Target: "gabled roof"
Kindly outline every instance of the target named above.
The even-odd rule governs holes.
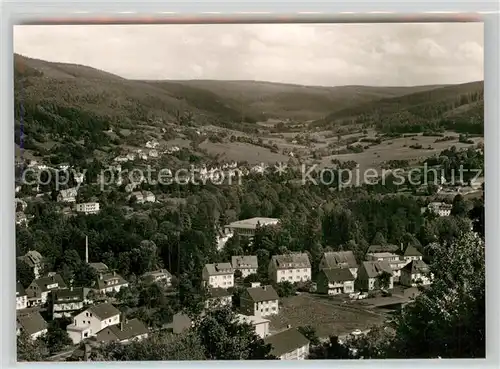
[[[54,274],[54,275],[37,279],[36,279],[31,283],[34,283],[39,287],[42,292],[45,292],[50,291],[54,289],[64,289],[67,287],[66,284],[62,278],[59,274]],[[55,288],[47,288],[47,286],[51,285],[57,283],[58,286]]]
[[[241,255],[237,256],[232,256],[232,266],[234,269],[243,268],[254,268],[254,269],[258,268],[258,261],[257,256],[253,255],[249,255],[245,256],[244,255]]]
[[[30,335],[34,334],[47,329],[47,323],[40,314],[39,312],[32,312],[28,314],[18,315],[17,318],[17,322],[20,326],[23,331]]]
[[[280,299],[277,293],[274,288],[270,285],[266,285],[268,286],[251,287],[247,288],[246,291],[250,297],[254,302],[271,301]]]
[[[120,310],[119,310],[112,305],[108,303],[100,303],[102,304],[95,305],[88,308],[88,311],[93,313],[94,315],[103,320],[106,319],[110,318],[116,315],[120,315]]]
[[[323,256],[329,268],[336,268],[340,267],[357,268],[358,266],[354,255],[352,251],[343,251],[339,252],[324,252]]]
[[[21,297],[21,296],[25,296],[27,295],[24,288],[23,287],[20,282],[17,282],[16,287],[16,296]]]
[[[42,255],[37,251],[32,250],[30,251],[29,251],[23,256],[18,257],[19,260],[23,261],[31,268],[38,266],[41,262],[42,264],[43,259]]]
[[[411,273],[412,274],[424,274],[428,272],[429,268],[425,262],[421,260],[412,260],[411,262],[406,265],[403,269],[404,270]]]
[[[172,276],[170,272],[168,270],[164,269],[159,269],[161,270],[157,270],[144,273],[141,277],[141,278],[145,279],[153,277],[153,278],[155,277],[166,276],[167,278],[171,278]]]
[[[275,264],[278,269],[285,269],[306,268],[311,268],[310,260],[309,259],[308,254],[304,253],[289,253],[291,254],[277,255],[272,256],[271,262]]]
[[[408,256],[408,257],[412,256],[421,257],[422,255],[413,245],[409,245],[405,250],[403,254],[403,256]]]
[[[390,266],[388,262],[384,261],[364,261],[362,265],[365,269],[369,278],[375,278],[379,276],[384,271],[388,273],[393,274],[392,268]]]
[[[291,328],[276,334],[264,338],[264,342],[272,346],[271,354],[277,357],[309,344],[309,340],[303,335],[295,328]]]
[[[233,273],[233,269],[230,263],[226,262],[227,263],[206,264],[205,267],[208,273],[208,275],[218,275],[231,274]]]
[[[97,333],[97,339],[105,341],[112,340],[112,338],[106,339],[108,335],[109,336],[113,335],[120,341],[128,340],[138,336],[143,335],[149,333],[149,331],[145,324],[137,319],[135,318],[128,321],[123,322],[123,324],[118,324],[106,327]]]
[[[104,283],[111,280],[118,280],[118,282],[112,285],[114,286],[123,285],[128,283],[125,279],[118,274],[112,272],[110,273],[103,273],[99,276],[97,281],[98,283],[98,288],[100,289],[104,289],[108,287],[110,287],[111,286]]]
[[[337,282],[354,281],[355,279],[351,272],[349,268],[334,268],[330,269],[323,269],[322,272],[326,277],[329,282]]]

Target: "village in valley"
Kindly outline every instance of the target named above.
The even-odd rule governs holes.
[[[476,358],[485,356],[484,83],[478,73],[462,74],[460,68],[482,72],[483,65],[463,50],[477,32],[446,31],[464,38],[463,45],[438,40],[462,66],[444,77],[432,72],[435,60],[427,42],[437,35],[429,25],[412,25],[407,33],[390,29],[409,25],[357,27],[365,36],[384,35],[378,54],[395,69],[419,59],[431,73],[428,78],[405,67],[404,81],[383,73],[376,57],[366,51],[355,60],[374,63],[351,74],[350,66],[342,73],[332,67],[312,72],[309,63],[283,71],[283,81],[297,77],[301,82],[261,82],[251,75],[225,80],[232,67],[212,79],[188,79],[175,68],[154,78],[125,78],[85,59],[65,63],[28,53],[29,26],[18,28],[18,52],[14,56],[15,133],[16,313],[17,360],[30,362],[105,361],[394,359],[417,358]],[[200,47],[210,42],[210,55],[221,48],[220,62],[228,58],[231,42],[226,40],[235,30],[212,39],[200,28],[189,28]],[[269,41],[273,45],[288,33],[264,31],[249,26],[241,37],[253,37],[252,48]],[[410,59],[400,63],[386,43],[387,34],[406,38]],[[282,73],[276,66],[301,61],[302,49],[254,74],[271,79],[265,70]],[[307,47],[322,39],[317,56],[329,50],[325,28],[314,28]],[[128,46],[134,50],[153,37],[151,33]],[[98,42],[104,38],[89,27],[84,33]],[[123,59],[115,49],[105,61]],[[161,37],[165,43],[175,43],[179,36]],[[357,37],[350,27],[338,34]],[[70,31],[48,37],[69,37]],[[65,41],[69,48],[82,42]]]

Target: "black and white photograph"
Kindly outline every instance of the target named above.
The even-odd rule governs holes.
[[[17,362],[389,359],[457,359],[486,357],[484,161],[484,30],[482,22],[395,23],[139,24],[15,25],[13,33],[14,54],[16,305]]]

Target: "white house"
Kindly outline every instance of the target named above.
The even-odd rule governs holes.
[[[33,341],[40,337],[47,333],[47,323],[40,314],[39,312],[31,312],[24,314],[17,314],[17,323],[19,328],[18,333],[19,335],[23,330]]]
[[[263,317],[279,314],[279,298],[277,293],[272,286],[268,286],[262,286],[246,288],[240,296],[240,310],[244,315]]]
[[[81,203],[76,205],[76,211],[80,213],[83,213],[87,215],[90,214],[95,214],[99,212],[100,208],[100,206],[98,202],[90,202],[88,203]]]
[[[309,340],[296,329],[294,328],[290,328],[281,332],[268,336],[264,340],[265,344],[270,344],[272,348],[270,353],[281,360],[304,360],[308,357],[310,344]]]
[[[232,256],[232,266],[234,271],[238,270],[242,272],[242,277],[244,278],[251,274],[256,274],[258,267],[258,261],[257,256],[253,255],[246,256],[240,255],[238,256]]]
[[[56,291],[62,289],[66,289],[67,287],[61,276],[58,274],[53,274],[46,277],[40,278],[33,280],[26,290],[28,297],[28,306],[43,305],[48,302],[49,295],[52,291]]]
[[[255,330],[256,335],[257,335],[263,339],[269,335],[269,327],[270,321],[264,318],[256,316],[249,316],[241,314],[238,314],[237,317],[238,321],[241,323],[249,324],[253,326]]]
[[[50,301],[51,300],[52,317],[55,318],[71,317],[91,303],[87,298],[90,291],[90,288],[76,287],[72,287],[62,290],[53,291]]]
[[[318,293],[322,293],[330,295],[342,294],[348,294],[354,292],[354,283],[355,279],[351,272],[349,268],[335,268],[331,269],[322,269],[318,275],[316,284]]]
[[[390,266],[393,274],[394,281],[398,282],[401,274],[401,270],[407,263],[404,257],[394,253],[386,252],[381,252],[377,253],[370,253],[366,254],[366,261],[383,261],[387,262]]]
[[[389,264],[385,261],[363,261],[358,272],[358,276],[357,280],[360,289],[366,291],[370,291],[381,288],[380,284],[378,279],[384,274],[388,274],[388,286],[385,286],[389,289],[393,289],[393,273],[391,268]]]
[[[226,289],[234,286],[234,272],[232,267],[230,263],[219,263],[215,264],[206,264],[203,270],[202,274],[202,278],[206,285],[207,286],[213,288],[222,288]]]
[[[72,324],[68,325],[66,329],[74,344],[78,344],[83,340],[96,335],[100,331],[105,328],[120,323],[120,311],[112,305],[108,303],[102,303],[98,305],[92,306],[75,316]]]
[[[20,282],[17,282],[16,287],[16,310],[19,310],[27,308],[28,300],[28,296]]]
[[[159,269],[161,270],[157,270],[149,272],[144,273],[141,278],[146,282],[151,283],[161,282],[167,284],[165,285],[170,286],[172,281],[172,275],[165,269]]]
[[[132,319],[130,320],[123,320],[118,324],[108,326],[97,333],[95,337],[97,342],[101,342],[105,343],[110,342],[119,342],[123,344],[129,343],[133,341],[139,341],[148,337],[149,333],[149,329],[147,327],[144,323],[137,319]]]
[[[63,202],[72,203],[76,202],[76,198],[78,194],[78,190],[75,186],[74,188],[65,189],[60,191],[57,197],[57,201],[59,202]]]
[[[432,284],[432,276],[429,271],[429,268],[425,262],[421,260],[411,260],[401,271],[400,284],[406,286],[410,287],[414,287],[420,285],[426,286]]]
[[[428,210],[433,213],[443,217],[444,216],[450,216],[453,207],[451,204],[447,204],[442,202],[432,202],[428,204]]]
[[[265,226],[274,226],[279,223],[279,219],[271,218],[256,217],[252,218],[229,223],[226,227],[232,230],[236,234],[242,236],[253,237],[257,228]]]
[[[98,293],[103,294],[113,292],[119,292],[121,288],[127,288],[129,285],[127,281],[122,277],[115,272],[110,272],[108,273],[101,273],[98,275],[97,282],[94,288]]]
[[[288,281],[291,283],[310,281],[311,279],[311,266],[309,258],[306,253],[290,253],[292,254],[276,255],[272,256],[268,270],[270,279],[277,283]]]
[[[358,264],[354,255],[352,251],[343,251],[339,252],[325,252],[320,260],[319,269],[348,268],[356,280],[358,268]]]
[[[423,258],[423,256],[414,246],[410,245],[409,244],[402,254],[403,257],[406,262],[407,263],[408,263],[413,260],[422,260]]]

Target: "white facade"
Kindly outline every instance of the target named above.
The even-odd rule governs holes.
[[[346,281],[342,282],[332,282],[328,283],[328,295],[335,295],[344,293],[345,294],[353,293],[354,291],[354,281]]]
[[[234,274],[232,273],[226,273],[228,274],[213,275],[209,277],[208,285],[212,288],[222,288],[226,289],[232,287],[234,287]]]
[[[309,344],[307,344],[288,353],[283,354],[278,358],[281,360],[304,360],[308,357],[309,353]]]
[[[99,203],[95,202],[88,202],[90,203],[85,203],[77,204],[76,207],[76,211],[81,213],[88,214],[95,214],[99,212],[100,208],[100,207]]]
[[[269,316],[276,315],[279,313],[279,304],[278,300],[268,300],[270,301],[266,301],[256,302],[254,304],[254,314],[252,315],[259,317],[265,317]]]
[[[86,338],[93,336],[98,332],[106,327],[120,323],[120,315],[118,314],[108,318],[102,319],[92,314],[92,312],[88,309],[75,316],[72,324],[67,326],[67,331],[74,344],[77,344]]]
[[[256,316],[248,316],[240,314],[238,314],[238,318],[241,323],[245,323],[250,324],[254,327],[256,336],[257,335],[263,339],[269,335],[269,325],[270,321]]]
[[[16,292],[16,310],[19,310],[27,308],[28,300],[28,298],[26,294],[22,295],[18,295],[20,294]]]
[[[402,285],[411,287],[415,287],[419,285],[423,285],[424,286],[429,285],[432,283],[432,279],[427,275],[419,273],[410,274],[409,272],[403,271],[401,275],[401,279],[400,281]]]
[[[290,283],[310,281],[311,279],[311,268],[301,268],[279,269],[273,268],[272,273],[271,271],[271,276],[275,282],[280,283],[280,282],[289,281]]]

